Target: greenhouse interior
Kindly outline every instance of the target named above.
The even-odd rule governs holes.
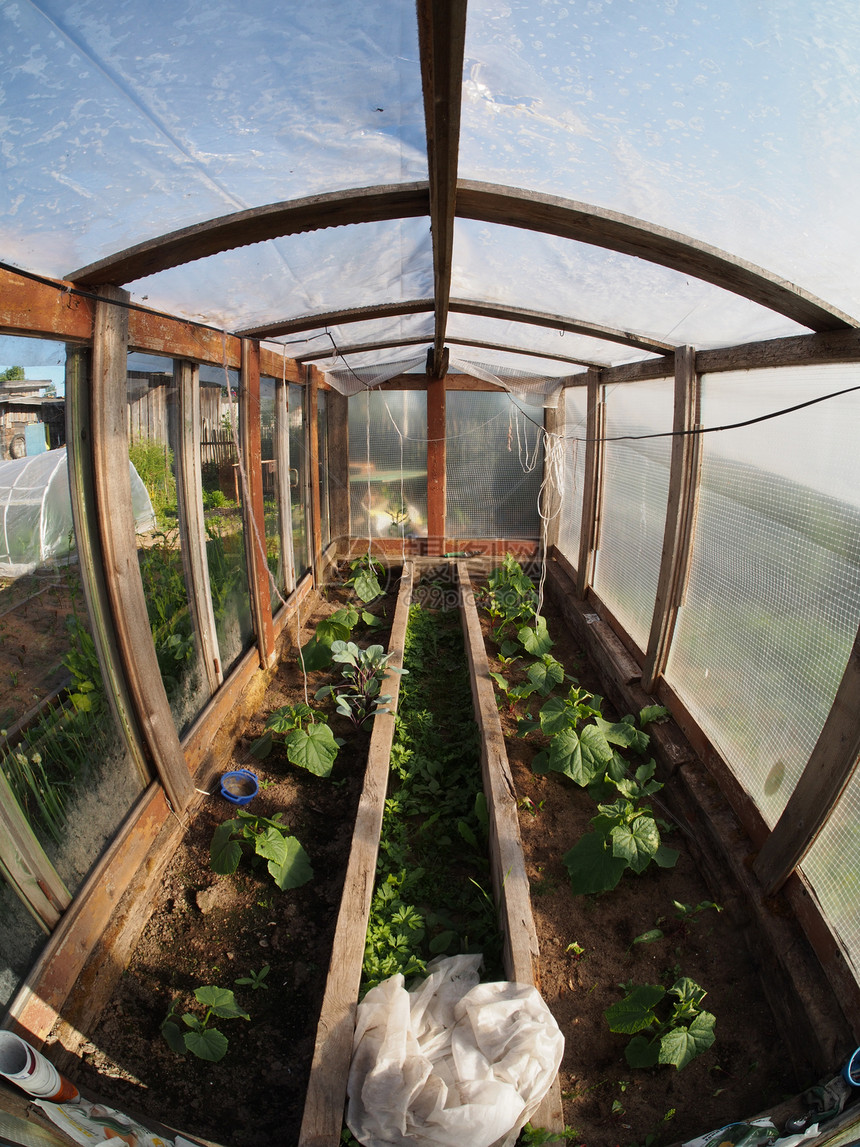
[[[848,203],[860,182],[860,10],[847,0],[323,0],[316,4],[2,0],[0,298],[0,1142],[14,1144],[382,1145],[641,1147],[860,1143],[860,281],[860,216]]]

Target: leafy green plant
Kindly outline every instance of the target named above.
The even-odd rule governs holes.
[[[507,630],[512,627],[518,630],[534,618],[538,600],[538,596],[533,583],[512,554],[508,553],[504,557],[501,565],[491,572],[487,580],[487,586],[482,595],[482,603],[495,625],[493,632],[494,640],[499,641]]]
[[[714,1043],[715,1016],[700,1007],[706,992],[689,977],[680,977],[668,991],[661,986],[645,984],[634,986],[622,1000],[613,1005],[604,1012],[611,1031],[634,1035],[625,1050],[625,1057],[630,1067],[650,1067],[660,1064],[673,1065],[680,1070]]]
[[[364,650],[352,642],[336,640],[331,645],[332,661],[341,665],[342,683],[334,685],[325,685],[316,692],[315,699],[320,700],[329,697],[334,699],[337,712],[349,718],[356,727],[360,727],[379,713],[390,712],[385,706],[391,699],[391,695],[381,696],[381,689],[384,673],[389,670],[403,674],[408,671],[387,665],[392,653],[386,653],[381,645],[371,645]]]
[[[170,1047],[176,1054],[183,1055],[189,1051],[201,1059],[211,1062],[218,1062],[225,1057],[228,1047],[228,1039],[220,1030],[210,1025],[212,1018],[226,1019],[239,1018],[250,1020],[250,1015],[239,1007],[231,990],[212,985],[198,987],[194,993],[196,1000],[206,1009],[202,1020],[191,1012],[183,1013],[181,1020],[189,1030],[184,1033],[176,1021],[175,1000],[161,1026],[161,1033]]]
[[[269,755],[277,739],[282,740],[290,762],[318,776],[329,777],[340,747],[329,726],[325,715],[302,702],[294,706],[286,705],[273,711],[267,719],[264,733],[250,745],[249,750],[257,759],[263,760]]]
[[[240,810],[237,817],[224,822],[215,829],[210,846],[210,864],[213,871],[226,876],[235,872],[243,855],[243,849],[267,861],[268,871],[280,890],[302,886],[313,878],[313,871],[307,854],[297,839],[290,834],[288,826],[280,822],[280,812],[272,818],[266,818]]]
[[[348,641],[359,620],[359,611],[353,606],[347,606],[337,610],[329,616],[320,620],[317,625],[313,636],[301,648],[301,662],[308,673],[329,667],[332,661],[331,646],[335,640]]]
[[[383,593],[379,578],[384,575],[385,567],[369,554],[365,554],[349,563],[350,574],[345,578],[345,584],[351,587],[358,598],[363,602],[368,603],[374,600]]]
[[[573,1127],[565,1126],[561,1132],[554,1132],[542,1127],[535,1127],[528,1121],[520,1134],[518,1142],[522,1147],[542,1147],[546,1144],[553,1143],[570,1143],[579,1139],[579,1134]]]
[[[264,989],[268,990],[268,985],[264,982],[270,970],[270,965],[266,964],[257,973],[252,969],[247,977],[239,977],[234,980],[234,984],[251,987],[255,991],[260,989]]]
[[[723,907],[712,901],[702,901],[694,906],[677,901],[673,901],[674,909],[674,920],[667,922],[667,918],[662,916],[655,921],[655,927],[635,937],[631,944],[644,943],[651,943],[663,938],[668,934],[678,934],[684,938],[701,913],[711,908],[720,913]]]

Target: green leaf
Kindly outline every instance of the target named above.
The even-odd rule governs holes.
[[[211,1009],[213,1013],[221,1018],[243,1018],[249,1021],[250,1017],[237,1003],[233,991],[214,985],[200,986],[195,990],[194,994],[198,1002]]]
[[[577,894],[593,894],[611,890],[617,886],[627,866],[626,860],[615,857],[606,843],[606,837],[596,832],[588,832],[561,858],[568,870],[573,891]]]
[[[467,844],[476,849],[478,848],[478,842],[473,831],[465,821],[459,820],[457,823],[457,828],[460,835]]]
[[[235,872],[241,858],[241,847],[239,842],[231,839],[232,835],[241,830],[241,822],[235,818],[224,822],[215,829],[210,846],[210,865],[213,871],[219,874],[230,874]]]
[[[658,866],[666,869],[674,867],[678,859],[679,855],[678,851],[661,844],[654,855],[654,859]]]
[[[557,697],[552,697],[540,708],[539,717],[541,730],[546,734],[551,735],[568,728],[570,724],[569,715],[569,708],[564,699]]]
[[[302,654],[301,658],[305,671],[312,672],[327,668],[332,662],[330,643],[320,641],[313,637],[302,647]]]
[[[663,938],[664,934],[662,930],[658,928],[654,928],[643,933],[634,938],[632,944],[642,943],[646,944],[651,943]]]
[[[658,1062],[662,1064],[672,1064],[679,1070],[688,1064],[691,1060],[705,1051],[714,1043],[715,1037],[714,1029],[715,1018],[711,1013],[701,1012],[693,1021],[688,1028],[678,1027],[661,1038]]]
[[[639,715],[639,724],[643,727],[650,723],[657,722],[662,722],[670,717],[670,713],[668,709],[660,705],[652,705],[641,708]]]
[[[309,771],[315,775],[326,777],[330,775],[339,747],[328,724],[316,723],[309,726],[306,730],[299,729],[292,731],[287,740],[287,755],[290,762]]]
[[[631,1034],[644,1030],[656,1021],[654,1010],[656,1006],[665,996],[665,990],[657,985],[642,984],[635,986],[628,995],[605,1010],[604,1014],[611,1031]]]
[[[225,1056],[228,1046],[228,1040],[221,1032],[213,1028],[209,1028],[201,1032],[193,1031],[185,1033],[184,1040],[187,1049],[200,1058],[210,1062],[219,1062]]]
[[[628,1065],[634,1068],[645,1068],[657,1065],[660,1048],[660,1041],[656,1038],[649,1040],[641,1035],[636,1035],[629,1042],[625,1050],[625,1057]]]
[[[527,671],[527,675],[536,689],[544,695],[557,685],[564,681],[564,667],[557,661],[549,655],[542,660],[531,665]]]
[[[271,751],[273,745],[272,732],[267,730],[249,746],[250,753],[260,760],[265,759]]]
[[[173,1052],[179,1055],[184,1055],[187,1049],[184,1040],[182,1031],[178,1025],[170,1019],[161,1025],[161,1032],[168,1045]]]
[[[659,831],[653,818],[642,815],[637,817],[628,825],[620,825],[612,829],[613,854],[617,857],[622,857],[636,873],[641,873],[647,867],[660,845]]]
[[[540,657],[549,652],[554,643],[548,633],[546,619],[536,615],[534,628],[527,626],[520,629],[517,635],[519,640],[527,652],[533,656]]]
[[[369,602],[381,595],[382,591],[379,581],[374,573],[361,570],[357,572],[354,578],[350,580],[354,590],[359,599],[364,602]]]
[[[438,934],[429,941],[429,949],[434,955],[447,951],[453,941],[457,939],[457,933],[448,929]]]
[[[298,840],[294,837],[287,837],[284,842],[285,846],[282,860],[279,862],[274,859],[269,859],[268,870],[280,890],[284,890],[299,887],[310,881],[313,877],[313,870],[308,856]]]
[[[630,747],[635,737],[636,731],[633,726],[624,722],[612,723],[605,720],[601,717],[595,717],[596,726],[601,730],[607,742],[623,747]]]

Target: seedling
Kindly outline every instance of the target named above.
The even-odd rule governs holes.
[[[270,970],[270,965],[266,964],[257,972],[251,970],[247,977],[241,977],[234,980],[235,985],[249,986],[255,991],[259,989],[264,989],[268,990],[268,986],[264,981]]]
[[[579,1139],[579,1134],[574,1128],[567,1126],[560,1132],[554,1132],[542,1127],[535,1127],[528,1121],[520,1134],[518,1142],[524,1147],[542,1147],[546,1144],[553,1143],[571,1143]]]
[[[694,906],[677,901],[673,901],[675,912],[675,921],[668,927],[669,933],[679,933],[682,937],[686,937],[692,924],[703,911],[711,909],[721,912],[723,907],[712,901],[702,901]],[[634,938],[631,945],[639,943],[646,944],[654,942],[664,937],[667,933],[659,926],[666,923],[667,918],[660,916],[655,922],[655,927]]]
[[[573,958],[577,961],[581,960],[585,954],[585,950],[579,943],[574,941],[566,947],[565,951],[572,954]]]
[[[176,1054],[183,1055],[188,1051],[200,1058],[212,1062],[219,1062],[227,1052],[228,1040],[219,1029],[209,1026],[213,1016],[223,1019],[240,1018],[250,1020],[250,1015],[239,1007],[231,990],[212,985],[197,988],[194,993],[195,999],[207,1009],[202,1020],[190,1012],[182,1015],[181,1020],[190,1030],[184,1033],[176,1021],[175,1000],[161,1025],[161,1033],[170,1047]]]
[[[348,606],[340,609],[318,623],[313,637],[302,647],[300,661],[305,671],[310,672],[326,668],[331,665],[331,645],[336,640],[348,641],[359,620],[359,612],[354,606]]]
[[[270,753],[276,738],[282,738],[290,762],[318,776],[329,777],[340,746],[327,724],[326,715],[303,703],[293,706],[283,706],[271,713],[267,719],[264,733],[250,745],[249,751],[260,760],[265,759]]]
[[[224,822],[215,829],[210,846],[210,862],[212,870],[219,874],[231,874],[235,872],[243,853],[243,846],[252,848],[254,854],[267,860],[269,873],[280,890],[302,886],[313,878],[313,871],[307,854],[297,839],[290,835],[288,827],[280,822],[280,812],[273,818],[260,817],[241,810],[236,818]]]
[[[668,991],[657,985],[636,985],[623,999],[606,1010],[605,1014],[611,1031],[627,1033],[634,1036],[625,1049],[625,1057],[629,1066],[636,1068],[666,1064],[681,1069],[714,1043],[715,1016],[699,1007],[706,992],[690,978],[680,977]]]
[[[366,554],[350,563],[350,574],[345,580],[345,584],[351,587],[361,601],[367,603],[382,595],[382,589],[379,579],[379,575],[384,575],[385,569],[381,563],[372,558],[370,554]]]
[[[354,643],[337,640],[332,643],[332,660],[342,666],[341,670],[344,681],[337,685],[326,685],[317,691],[314,698],[318,700],[331,696],[335,701],[337,712],[349,718],[356,727],[360,727],[379,713],[391,712],[383,706],[392,699],[390,695],[380,696],[383,675],[387,670],[403,674],[408,671],[387,665],[392,653],[385,653],[381,645],[372,645],[363,650]]]

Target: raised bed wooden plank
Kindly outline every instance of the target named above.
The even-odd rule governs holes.
[[[394,734],[394,713],[379,715],[374,722],[362,795],[359,805],[318,1028],[298,1147],[337,1147],[340,1140],[364,950],[388,780],[390,755]],[[391,670],[384,679],[382,693],[391,695],[396,710],[401,675],[392,670],[402,668],[405,637],[412,594],[413,565],[405,562],[389,645]]]
[[[519,828],[515,788],[509,765],[470,577],[466,562],[456,562],[456,573],[476,720],[481,732],[481,762],[489,818],[492,880],[502,936],[505,973],[509,980],[534,986],[540,991],[539,951]],[[564,1127],[560,1086],[557,1078],[532,1119],[533,1125],[557,1131]]]

